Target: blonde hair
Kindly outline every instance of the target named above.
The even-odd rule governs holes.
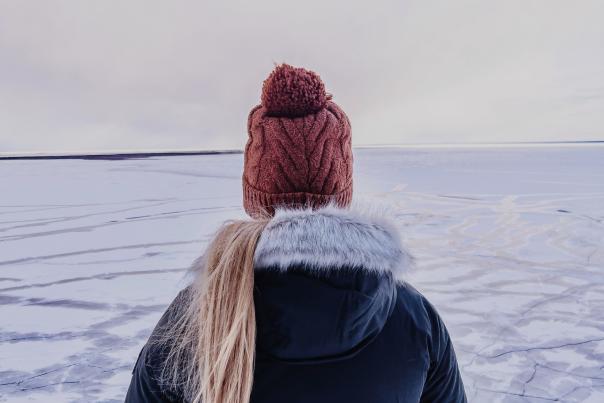
[[[161,383],[174,391],[180,391],[192,403],[236,403],[248,403],[252,389],[255,353],[256,331],[255,313],[253,296],[254,284],[253,264],[256,244],[269,219],[264,217],[256,220],[231,221],[224,224],[213,239],[205,253],[194,266],[201,270],[196,280],[175,304],[173,312],[168,311],[167,326],[159,331],[156,340],[165,352],[164,363],[160,378]]]

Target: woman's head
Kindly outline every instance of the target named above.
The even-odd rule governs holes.
[[[283,64],[276,67],[263,84],[261,103],[251,110],[248,120],[248,141],[245,147],[243,181],[243,204],[246,212],[254,218],[264,213],[273,214],[275,206],[281,205],[305,207],[319,207],[332,202],[343,207],[350,205],[352,197],[352,169],[351,126],[348,118],[342,109],[332,100],[319,76],[311,71]]]

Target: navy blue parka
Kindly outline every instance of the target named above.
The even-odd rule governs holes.
[[[412,260],[401,244],[398,232],[390,220],[379,214],[327,206],[318,210],[302,209],[279,209],[266,227],[258,243],[255,256],[255,289],[254,296],[257,326],[256,358],[251,403],[464,403],[466,398],[452,343],[444,323],[432,305],[416,290],[401,278]],[[126,403],[186,401],[186,392],[167,388],[159,379],[166,350],[149,341],[143,348],[135,365]],[[181,292],[161,319],[150,340],[176,317],[187,300],[188,288]]]

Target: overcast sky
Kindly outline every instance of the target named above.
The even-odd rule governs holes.
[[[316,70],[352,121],[354,144],[431,143],[581,140],[604,140],[604,0],[527,0],[487,1],[483,0],[303,1],[155,1],[149,0],[57,1],[29,2],[0,0],[0,152],[37,151],[48,152],[121,149],[207,149],[242,148],[246,140],[246,119],[249,109],[258,102],[262,81],[278,61]]]

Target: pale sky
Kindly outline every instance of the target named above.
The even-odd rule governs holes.
[[[230,1],[76,0],[31,2],[0,0],[0,152],[70,152],[81,150],[241,149],[247,139],[246,120],[249,109],[259,101],[262,82],[276,63],[283,62],[316,70],[352,121],[354,145],[428,143],[604,140],[604,0],[484,0],[302,1]]]

